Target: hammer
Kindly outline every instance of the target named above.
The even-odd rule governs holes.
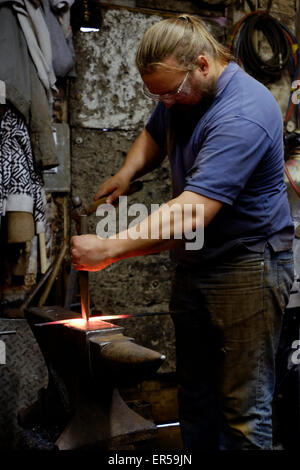
[[[86,207],[83,206],[80,197],[76,196],[72,199],[73,204],[74,208],[71,214],[76,223],[77,233],[82,235],[88,233],[88,224],[87,217],[96,211],[98,206],[105,203],[107,198],[108,194],[103,196],[99,199]],[[81,300],[81,310],[83,318],[88,322],[90,315],[90,304],[89,281],[89,271],[80,271],[79,274],[80,294]],[[135,181],[131,183],[127,196],[141,190],[144,184],[140,181]],[[72,266],[71,275],[74,270]],[[70,294],[69,292],[68,299],[69,301]],[[67,303],[65,302],[65,308]],[[73,276],[75,276],[75,272]]]
[[[75,219],[77,232],[78,234],[82,233],[80,230],[80,220],[82,215],[90,215],[96,211],[99,205],[106,203],[106,200],[109,194],[106,194],[94,202],[93,202],[86,207],[84,207],[81,200],[79,196],[74,196],[72,199],[73,206],[74,208],[71,214],[72,218]],[[138,180],[131,183],[128,191],[125,195],[130,195],[135,193],[141,190],[144,184]]]

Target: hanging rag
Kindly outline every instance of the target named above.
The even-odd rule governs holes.
[[[75,60],[75,53],[73,39],[73,33],[71,25],[71,8],[75,0],[50,0],[51,8],[55,14],[62,28],[66,41],[71,52],[73,58],[74,66],[67,74],[68,77],[76,77]]]
[[[51,104],[52,96],[51,90],[55,90],[56,77],[53,69],[52,60],[52,53],[50,36],[49,31],[44,18],[43,13],[41,8],[35,8],[29,0],[19,0],[13,3],[13,7],[16,12],[20,24],[33,62],[37,70],[40,79],[48,95]]]
[[[12,105],[24,118],[28,127],[32,141],[32,149],[36,165],[45,169],[58,166],[58,158],[52,130],[50,109],[46,91],[38,75],[28,50],[25,38],[13,8],[13,1],[7,0],[0,0],[0,80],[5,82],[5,97],[6,102]],[[22,0],[18,4],[22,4]]]
[[[0,198],[0,216],[4,216],[8,212],[14,211],[32,213],[35,221],[36,233],[45,232],[45,196],[42,179],[36,172],[34,167],[33,158],[28,130],[23,118],[8,107],[0,123],[0,185],[1,189]]]
[[[73,68],[75,63],[74,58],[75,54],[71,42],[70,31],[69,34],[69,41],[67,41],[63,31],[62,26],[59,21],[51,7],[51,2],[48,0],[41,0],[42,5],[45,19],[49,32],[50,36],[52,52],[52,60],[54,72],[57,78],[59,77],[61,78],[66,76]]]
[[[74,4],[74,0],[50,0],[51,5],[53,9],[53,10],[58,11],[67,11],[65,10],[72,8],[70,7]]]

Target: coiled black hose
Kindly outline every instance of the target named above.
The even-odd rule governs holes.
[[[244,68],[253,76],[265,84],[274,81],[278,78],[287,65],[291,76],[292,86],[288,106],[284,123],[286,124],[295,110],[295,104],[293,99],[300,82],[300,53],[296,38],[290,30],[282,23],[269,15],[268,11],[257,10],[259,11],[252,11],[239,20],[235,25],[232,32],[228,37],[228,43],[229,51],[234,54],[238,62],[243,64]],[[273,52],[272,58],[264,61],[257,51],[254,44],[254,31],[260,29],[268,40]],[[300,108],[298,105],[296,117],[300,123]]]
[[[280,23],[274,18],[267,14],[261,15],[251,15],[245,20],[242,26],[237,43],[236,52],[235,56],[241,60],[246,71],[264,83],[272,82],[280,78],[282,71],[287,65],[291,57],[291,49],[288,41]],[[267,40],[272,50],[272,57],[268,59],[263,59],[256,49],[254,42],[254,35],[256,31],[261,31]]]

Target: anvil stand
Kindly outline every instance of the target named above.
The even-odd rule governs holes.
[[[61,450],[104,449],[108,450],[132,448],[133,444],[154,437],[157,431],[154,423],[144,418],[128,407],[118,391],[118,386],[136,384],[154,374],[165,358],[161,354],[138,345],[130,338],[123,335],[123,328],[101,320],[84,327],[70,326],[71,322],[59,322],[63,320],[74,319],[77,313],[56,306],[27,309],[25,314],[39,345],[48,367],[49,384],[44,394],[45,398],[47,419],[52,415],[54,419],[65,421],[65,426],[55,443],[55,448]],[[20,424],[26,428],[32,419],[30,412],[25,411],[19,415]]]

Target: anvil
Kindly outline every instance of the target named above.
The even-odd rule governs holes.
[[[65,427],[55,443],[58,449],[80,449],[107,448],[152,437],[156,432],[155,424],[130,409],[118,392],[118,386],[136,384],[155,373],[165,358],[162,354],[139,345],[131,338],[123,335],[123,327],[98,319],[87,322],[74,312],[56,306],[54,307],[32,308],[25,311],[27,318],[44,356],[48,369],[49,381],[46,413],[52,418],[65,417]],[[28,426],[31,417],[24,412],[20,418],[21,425]]]

